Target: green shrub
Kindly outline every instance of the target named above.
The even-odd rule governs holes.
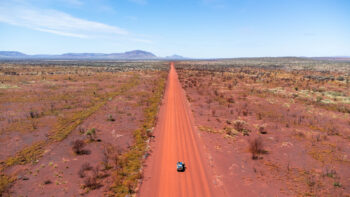
[[[93,129],[88,130],[85,134],[89,137],[90,141],[94,141],[94,140],[96,136],[96,132],[95,128],[91,128]]]

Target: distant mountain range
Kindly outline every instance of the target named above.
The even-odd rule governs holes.
[[[176,55],[168,56],[166,56],[165,59],[175,60],[188,59],[190,58],[186,58],[182,56],[178,55],[174,54]]]
[[[319,60],[323,60],[338,61],[350,61],[350,56],[336,56],[332,57],[314,57],[313,59]]]
[[[156,56],[156,55],[150,52],[139,50],[132,50],[134,51],[129,51],[122,53],[108,53],[110,54],[102,53],[67,53],[59,55],[28,55],[20,52],[14,51],[0,51],[0,59],[47,59],[78,60],[82,59],[81,60],[85,59],[90,60],[141,60],[164,59],[170,60],[188,59],[178,55],[168,56],[164,58]]]
[[[0,51],[0,58],[5,57],[14,57],[12,58],[21,57],[26,57],[27,55],[23,53],[15,51]]]

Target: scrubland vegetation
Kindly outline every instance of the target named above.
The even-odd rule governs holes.
[[[224,182],[228,183],[236,177],[247,180],[257,191],[266,192],[261,185],[266,181],[275,184],[278,192],[294,196],[343,196],[350,195],[350,145],[350,62],[341,62],[323,61],[299,58],[254,58],[250,59],[241,59],[210,61],[195,61],[179,62],[175,65],[181,82],[189,100],[199,129],[203,135],[208,137],[206,141],[207,146],[211,146],[211,154],[218,167]],[[224,168],[221,163],[226,163],[237,168]],[[236,176],[229,177],[230,172]]]
[[[2,148],[0,156],[0,194],[4,196],[11,195],[33,195],[37,193],[49,195],[58,194],[71,196],[91,192],[95,195],[99,196],[106,194],[113,196],[124,196],[135,192],[140,178],[142,160],[146,150],[148,137],[147,130],[153,128],[159,104],[164,90],[168,67],[168,62],[71,62],[37,61],[35,62],[1,62],[0,67],[0,144]]]

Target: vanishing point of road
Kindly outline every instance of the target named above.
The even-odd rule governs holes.
[[[146,197],[173,197],[182,196],[180,197],[193,196],[203,197],[210,196],[222,196],[216,192],[213,194],[215,190],[209,174],[210,169],[207,169],[205,164],[203,146],[194,126],[193,116],[189,105],[186,99],[184,91],[181,86],[173,63],[171,63],[166,90],[162,105],[160,109],[157,125],[154,132],[155,138],[155,142],[151,144],[152,155],[147,159],[145,168],[144,179],[139,192],[137,196]],[[186,169],[185,172],[177,172],[175,164],[179,161],[185,162]]]

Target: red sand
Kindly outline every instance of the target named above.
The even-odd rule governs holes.
[[[152,149],[154,154],[148,159],[144,175],[144,181],[141,186],[139,196],[203,196],[213,196],[214,192],[216,196],[222,196],[213,186],[209,180],[210,171],[207,167],[202,148],[202,144],[198,135],[194,128],[194,123],[190,108],[187,102],[177,76],[173,63],[171,63],[171,69],[169,74],[168,83],[164,100],[164,103],[161,108],[159,116],[159,120],[155,132],[156,142]],[[186,163],[186,168],[185,172],[176,172],[176,164],[179,160]]]

